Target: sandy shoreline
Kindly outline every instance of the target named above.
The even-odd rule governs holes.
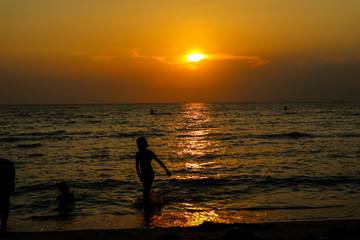
[[[360,220],[330,220],[326,221],[291,222],[277,223],[249,224],[220,224],[207,222],[195,227],[178,227],[166,228],[144,229],[96,230],[63,231],[45,232],[26,232],[10,233],[1,234],[0,238],[5,240],[16,239],[20,240],[25,239],[33,240],[36,239],[52,239],[81,240],[88,239],[92,240],[99,239],[106,239],[110,240],[114,239],[135,240],[175,239],[197,239],[201,240],[232,239],[260,239],[283,240],[287,239],[296,240],[329,239],[350,240],[360,239]]]

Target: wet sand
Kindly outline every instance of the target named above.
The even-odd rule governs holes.
[[[98,239],[117,240],[121,239],[124,240],[159,240],[163,239],[170,240],[186,239],[207,240],[214,240],[219,239],[230,240],[234,239],[253,240],[259,239],[276,240],[315,240],[319,239],[340,240],[356,240],[360,239],[360,220],[333,220],[329,221],[288,222],[280,223],[246,224],[220,224],[207,222],[195,227],[180,227],[166,228],[144,229],[96,230],[64,231],[46,232],[26,232],[10,233],[1,234],[0,239],[35,240],[50,239],[83,240],[87,239],[92,240]]]

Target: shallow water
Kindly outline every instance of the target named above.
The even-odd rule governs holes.
[[[360,147],[360,103],[269,103],[208,104],[126,104],[102,105],[0,105],[0,149],[3,157],[13,161],[17,171],[16,190],[13,196],[9,224],[10,230],[21,231],[121,228],[139,228],[157,226],[187,226],[198,225],[205,221],[224,222],[261,222],[360,218]],[[145,136],[148,140],[150,147],[174,174],[169,178],[157,163],[153,163],[156,174],[154,189],[167,203],[160,209],[154,209],[153,214],[144,214],[144,210],[136,204],[143,188],[135,172],[136,137]],[[61,181],[67,181],[77,200],[75,207],[69,214],[59,216],[56,200],[58,193],[54,185]],[[155,111],[156,115],[150,115],[150,109]]]

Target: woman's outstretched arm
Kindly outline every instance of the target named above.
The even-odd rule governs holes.
[[[159,164],[159,165],[165,169],[167,176],[171,176],[171,173],[160,159],[154,154],[154,158]]]

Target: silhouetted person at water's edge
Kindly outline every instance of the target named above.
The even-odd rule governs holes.
[[[151,150],[147,149],[148,145],[147,140],[143,137],[141,137],[137,139],[137,145],[139,150],[136,154],[136,170],[139,178],[143,185],[143,191],[144,203],[147,203],[149,200],[149,195],[153,181],[154,181],[154,172],[151,164],[151,160],[154,159],[165,169],[167,176],[171,176],[171,172],[167,169],[163,162],[159,159],[157,157]]]
[[[6,159],[0,158],[0,202],[1,224],[1,232],[2,232],[6,231],[10,205],[10,196],[13,190],[14,190],[15,180],[15,169],[12,162]]]
[[[67,184],[65,183],[67,182],[61,182],[57,184],[57,187],[61,193],[61,194],[57,196],[57,200],[59,203],[59,210],[62,212],[69,212],[74,206],[75,201],[75,197],[73,193],[71,193]]]

